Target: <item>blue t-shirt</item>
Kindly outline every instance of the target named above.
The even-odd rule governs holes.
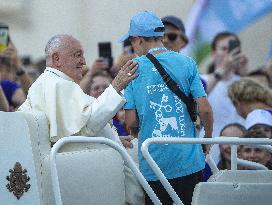
[[[127,101],[123,109],[136,109],[138,114],[140,131],[139,129],[138,142],[139,150],[144,140],[153,137],[196,137],[196,131],[194,123],[191,120],[185,104],[174,94],[168,89],[157,70],[151,62],[144,56],[133,59],[139,64],[137,71],[138,77],[129,84],[125,90],[125,97]],[[149,151],[167,179],[171,179],[188,175],[194,173],[203,169],[205,164],[204,157],[201,145],[185,145],[177,144],[159,145],[149,146]],[[169,51],[156,54],[156,57],[169,74],[179,85],[181,89],[187,96],[191,93],[195,99],[201,97],[206,96],[195,62],[191,58],[175,52]],[[138,153],[140,169],[143,174],[148,181],[153,181],[158,179],[153,172],[143,157],[140,151]]]

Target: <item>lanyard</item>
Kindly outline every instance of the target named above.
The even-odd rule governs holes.
[[[151,48],[148,52],[148,53],[152,53],[158,51],[164,51],[168,50],[164,47],[153,47],[155,48]]]

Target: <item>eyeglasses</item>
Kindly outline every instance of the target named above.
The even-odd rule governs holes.
[[[165,39],[167,37],[169,41],[174,42],[177,38],[179,35],[180,34],[174,33],[165,33],[164,36]]]

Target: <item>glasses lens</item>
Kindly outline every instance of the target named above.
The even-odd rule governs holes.
[[[175,41],[178,35],[175,33],[169,33],[165,35],[167,36],[167,38],[171,41]]]

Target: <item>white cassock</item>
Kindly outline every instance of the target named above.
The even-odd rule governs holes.
[[[117,112],[125,103],[125,99],[117,93],[115,89],[110,85],[103,93],[100,97],[96,99],[90,96],[85,94],[78,84],[77,84],[68,76],[59,70],[48,67],[46,69],[32,85],[29,89],[27,99],[19,108],[19,110],[24,111],[31,109],[40,111],[45,113],[49,121],[50,129],[50,141],[54,142],[63,137],[78,134],[83,134],[87,136],[93,136],[98,134],[105,126],[108,127],[107,124]],[[118,140],[115,135],[113,140]],[[110,138],[114,136],[109,136]]]
[[[69,76],[58,70],[53,68],[47,67],[44,72],[39,77],[32,85],[29,90],[26,101],[20,106],[18,110],[21,111],[36,110],[45,113],[48,119],[50,128],[50,141],[55,142],[61,138],[73,135],[94,136],[103,136],[113,140],[121,144],[118,134],[111,126],[109,123],[116,113],[121,109],[125,102],[124,98],[118,94],[116,90],[110,85],[97,99],[85,94],[78,84],[75,83]],[[130,172],[125,167],[126,187],[130,184],[132,184],[131,189],[126,190],[126,197],[128,202],[133,205],[139,204],[139,198],[135,199],[137,191],[141,192],[139,186]],[[77,144],[68,144],[63,151],[67,151],[76,149]],[[139,194],[141,197],[142,193]]]

